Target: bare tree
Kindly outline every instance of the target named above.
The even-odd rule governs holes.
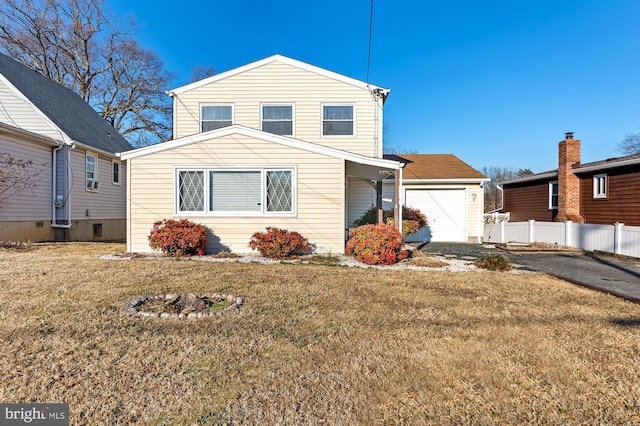
[[[619,143],[618,147],[618,151],[622,153],[623,155],[627,155],[640,154],[640,132],[634,133],[629,134]]]
[[[0,153],[0,209],[5,201],[11,197],[28,190],[35,189],[38,185],[38,177],[43,170],[36,168],[32,160],[20,160],[7,153]]]
[[[522,175],[531,174],[529,169],[521,169],[517,171],[514,169],[502,167],[490,166],[492,167],[483,167],[480,172],[492,180],[485,183],[484,187],[485,197],[484,195],[485,204],[484,208],[485,212],[489,212],[494,211],[502,207],[502,195],[498,185],[500,182],[516,178]]]
[[[170,129],[170,99],[163,94],[174,76],[163,68],[162,62],[154,52],[141,48],[134,39],[135,21],[119,19],[111,15],[104,5],[104,0],[4,0],[0,5],[0,50],[32,69],[68,88],[75,91],[93,107],[134,145],[144,145],[165,139]]]
[[[190,83],[198,81],[214,75],[216,74],[216,70],[212,65],[207,66],[203,65],[196,65],[191,68],[191,72],[187,81],[187,83]]]

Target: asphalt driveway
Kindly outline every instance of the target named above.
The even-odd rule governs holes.
[[[594,253],[578,254],[568,254],[560,252],[520,253],[507,252],[496,248],[492,245],[482,245],[459,243],[444,243],[432,242],[421,246],[420,250],[426,253],[437,254],[454,257],[465,260],[473,260],[490,255],[501,254],[508,258],[514,268],[543,272],[571,282],[577,284],[609,293],[636,302],[640,303],[640,259],[636,260],[624,259],[605,254]]]

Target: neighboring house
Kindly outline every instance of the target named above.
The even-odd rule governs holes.
[[[121,158],[128,162],[127,250],[131,252],[149,252],[148,234],[156,220],[186,218],[207,226],[211,232],[208,251],[251,252],[248,244],[252,234],[271,226],[297,231],[307,238],[317,252],[344,253],[346,232],[353,225],[348,218],[360,216],[371,205],[358,194],[361,188],[371,188],[372,181],[381,192],[384,177],[401,175],[402,162],[382,159],[383,146],[382,135],[383,106],[389,90],[279,55],[275,55],[170,91],[174,104],[174,140],[124,153]]]
[[[635,155],[582,164],[580,158],[580,140],[573,139],[573,133],[567,133],[565,139],[559,143],[558,158],[558,169],[514,179],[500,183],[503,188],[503,211],[510,213],[512,222],[531,220],[563,222],[569,220],[579,223],[604,224],[622,223],[632,226],[640,226],[640,155]]]
[[[0,53],[0,152],[7,153],[16,159],[34,161],[27,171],[36,175],[37,187],[10,197],[0,207],[0,240],[46,240],[69,241],[119,240],[125,238],[126,163],[115,154],[132,149],[131,145],[111,126],[96,113],[79,95]]]
[[[428,241],[449,241],[482,243],[483,227],[484,191],[483,185],[490,180],[485,176],[452,154],[398,154],[383,156],[387,159],[404,163],[401,195],[404,205],[418,209],[427,216],[428,223],[426,227],[407,237],[407,242]],[[383,194],[384,200],[395,200],[392,183],[384,184]]]

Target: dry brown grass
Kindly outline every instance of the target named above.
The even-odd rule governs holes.
[[[1,402],[69,402],[72,425],[141,424],[364,424],[637,424],[640,420],[640,306],[539,274],[518,275],[487,272],[394,271],[294,264],[273,265],[162,260],[99,260],[98,255],[125,250],[118,244],[67,244],[36,246],[27,251],[0,249],[0,363],[2,370],[0,397]],[[126,305],[140,296],[183,292],[234,294],[246,298],[241,312],[217,319],[188,321],[141,318],[123,314]]]

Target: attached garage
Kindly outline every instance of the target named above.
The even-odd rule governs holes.
[[[466,192],[465,188],[447,189],[413,189],[405,188],[405,206],[418,209],[428,217],[428,226],[409,236],[406,242],[427,241],[467,242],[467,213]]]

